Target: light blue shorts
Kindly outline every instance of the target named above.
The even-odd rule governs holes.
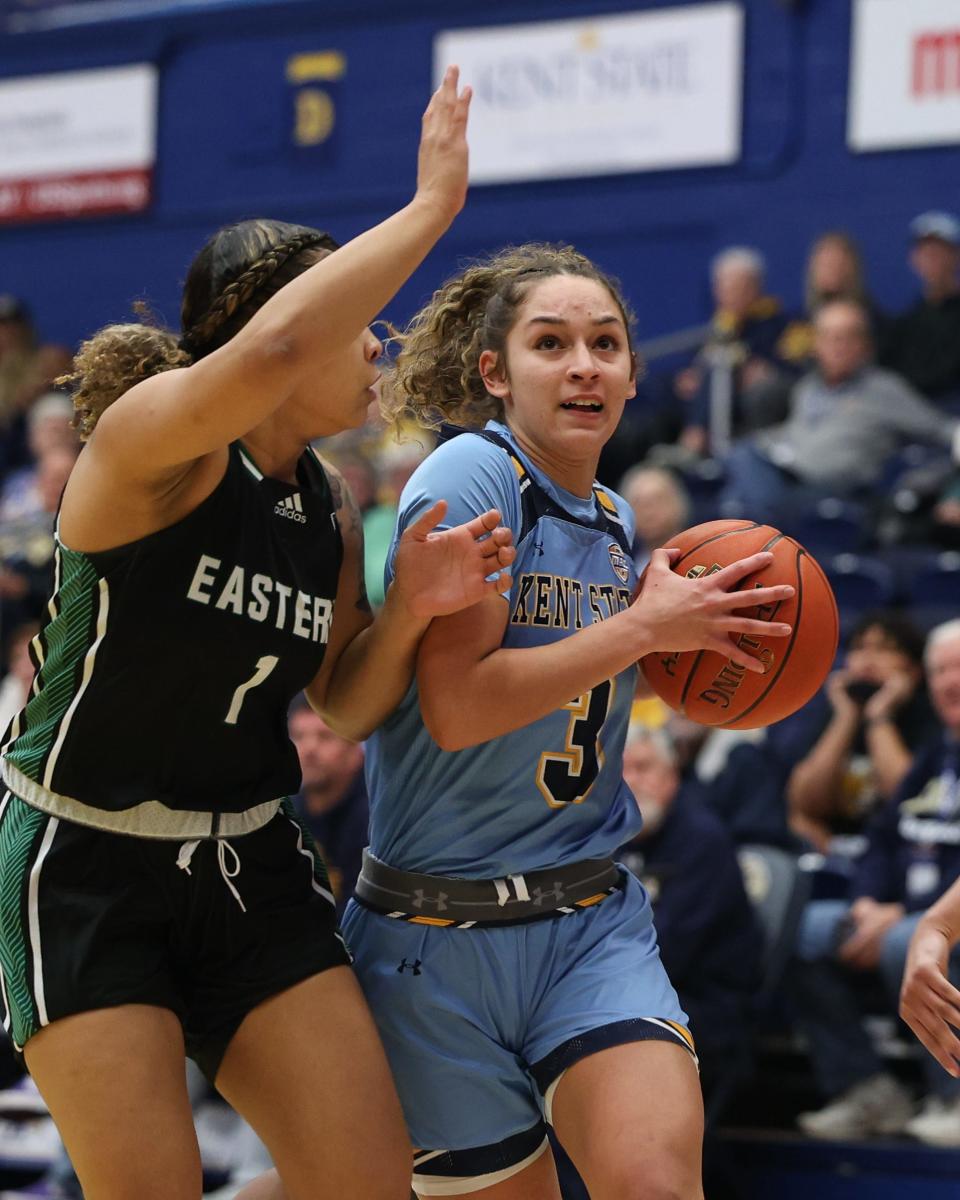
[[[596,906],[569,915],[518,924],[464,929],[432,927],[391,918],[350,902],[343,925],[356,970],[384,1041],[414,1146],[428,1152],[494,1149],[509,1140],[530,1151],[528,1135],[550,1118],[551,1087],[574,1061],[607,1046],[649,1039],[674,1041],[692,1048],[684,1014],[660,960],[649,900],[640,882],[627,872],[623,888]],[[491,1163],[475,1156],[476,1170],[460,1165],[460,1175],[488,1174]],[[492,1160],[506,1166],[502,1152]]]

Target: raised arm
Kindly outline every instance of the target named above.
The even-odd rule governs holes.
[[[225,446],[258,425],[305,381],[321,376],[325,364],[352,343],[414,271],[463,206],[467,179],[466,123],[470,99],[469,89],[458,95],[458,70],[450,68],[424,114],[415,197],[406,207],[324,259],[279,290],[227,344],[192,366],[150,377],[121,397],[103,414],[90,445],[114,458],[135,478],[152,479]]]
[[[416,659],[421,708],[428,730],[441,749],[458,750],[490,740],[529,724],[614,676],[653,650],[714,649],[753,671],[762,671],[762,663],[736,648],[727,635],[737,633],[786,636],[791,628],[735,615],[734,610],[785,600],[793,591],[785,585],[742,592],[731,590],[746,575],[770,563],[772,555],[759,553],[698,580],[685,580],[671,571],[668,551],[654,551],[641,594],[629,609],[554,643],[537,647],[504,648],[501,644],[510,611],[500,598],[490,597],[474,607],[432,622]]]

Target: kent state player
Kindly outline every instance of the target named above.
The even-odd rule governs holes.
[[[649,902],[639,883],[608,858],[639,826],[639,810],[622,780],[621,757],[639,657],[656,649],[715,649],[730,657],[730,634],[787,634],[789,629],[735,615],[735,609],[786,599],[790,586],[727,591],[771,558],[761,553],[694,581],[672,573],[668,551],[655,552],[640,596],[630,553],[633,525],[626,503],[593,483],[599,454],[634,390],[636,371],[628,312],[615,283],[573,249],[534,245],[511,249],[470,268],[441,288],[407,331],[398,363],[396,414],[482,427],[445,443],[418,469],[402,495],[397,537],[441,495],[450,498],[449,520],[495,504],[519,547],[512,591],[433,622],[420,647],[415,686],[367,747],[372,814],[371,849],[344,924],[359,975],[384,1039],[415,1147],[414,1189],[422,1196],[468,1194],[490,1200],[554,1200],[560,1194],[543,1122],[551,1121],[596,1200],[689,1200],[700,1195],[701,1102],[692,1043],[681,1009],[659,961]],[[760,672],[762,664],[734,650],[743,667]]]

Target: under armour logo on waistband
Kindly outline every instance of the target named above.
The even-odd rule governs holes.
[[[427,896],[423,888],[418,888],[413,893],[414,898],[412,902],[412,907],[418,910],[422,910],[425,905],[434,906],[437,912],[442,912],[447,911],[448,907],[446,901],[448,898],[448,893],[441,891],[435,896]]]
[[[546,890],[538,886],[534,888],[530,895],[533,903],[538,906],[542,905],[545,900],[550,900],[558,904],[564,899],[566,894],[560,882],[555,880],[551,889]]]

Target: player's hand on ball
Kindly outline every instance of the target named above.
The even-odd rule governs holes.
[[[642,627],[646,654],[650,649],[676,651],[713,650],[750,671],[762,674],[767,669],[763,662],[731,642],[729,634],[757,637],[789,637],[791,626],[784,623],[759,620],[741,615],[736,611],[786,601],[794,595],[794,588],[788,584],[738,590],[737,585],[741,580],[769,565],[773,558],[770,552],[758,552],[698,578],[686,578],[672,571],[671,565],[679,556],[679,550],[659,549],[653,552],[639,594],[632,607]]]
[[[491,509],[471,521],[444,531],[436,531],[435,527],[442,520],[447,508],[446,502],[441,499],[405,530],[397,549],[394,583],[406,608],[418,619],[447,615],[476,604],[488,594],[508,592],[513,580],[505,570],[516,558],[512,531],[500,525],[500,512]]]

